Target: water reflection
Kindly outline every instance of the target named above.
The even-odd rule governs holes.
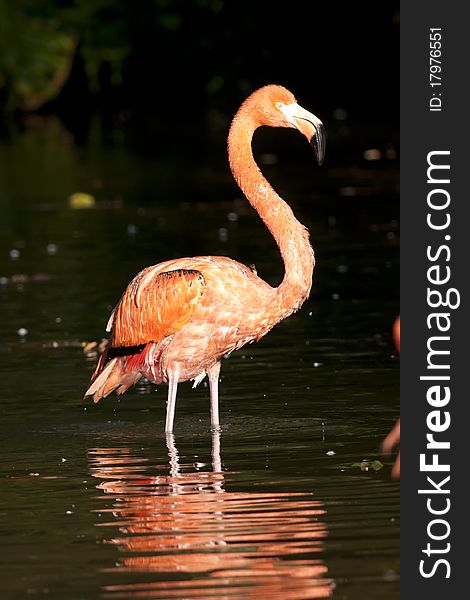
[[[327,598],[333,594],[333,583],[327,576],[327,568],[322,559],[323,540],[327,534],[323,517],[325,510],[320,502],[305,494],[229,491],[224,488],[230,480],[230,474],[222,472],[220,449],[220,432],[214,432],[212,439],[212,470],[198,470],[203,464],[181,464],[173,434],[166,437],[170,465],[152,465],[136,448],[122,447],[89,449],[90,473],[101,481],[96,488],[113,497],[113,506],[99,512],[109,512],[113,519],[96,525],[118,527],[121,536],[104,538],[104,542],[118,546],[121,556],[115,567],[107,571],[128,575],[125,583],[103,586],[104,597],[160,598],[164,597],[197,598],[215,596],[222,598],[279,598],[286,599]],[[152,580],[136,581],[136,573],[159,573]]]

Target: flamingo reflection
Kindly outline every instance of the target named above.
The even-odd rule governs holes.
[[[110,512],[114,519],[96,525],[118,527],[121,535],[104,539],[105,543],[116,544],[122,556],[110,571],[116,573],[155,573],[153,581],[135,581],[127,575],[126,583],[103,586],[104,597],[112,598],[206,598],[281,598],[287,600],[331,597],[334,584],[327,577],[327,569],[320,557],[326,526],[322,520],[325,510],[320,502],[305,494],[226,491],[227,474],[222,472],[220,452],[220,432],[214,430],[212,438],[212,471],[198,470],[198,465],[181,464],[173,433],[166,436],[169,460],[169,474],[167,465],[153,466],[133,448],[93,448],[89,452],[91,474],[102,481],[96,487],[114,498],[112,507],[98,512]],[[167,473],[149,476],[150,471]]]

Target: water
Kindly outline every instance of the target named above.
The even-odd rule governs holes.
[[[391,325],[398,310],[398,211],[396,162],[364,163],[361,152],[371,145],[367,136],[354,146],[332,129],[328,161],[320,171],[305,146],[286,136],[261,135],[257,150],[267,176],[293,205],[297,215],[309,227],[318,259],[312,296],[299,313],[280,324],[259,343],[236,352],[222,364],[220,436],[210,433],[208,391],[204,383],[195,391],[186,383],[179,387],[174,437],[163,435],[166,388],[142,383],[119,399],[111,396],[95,406],[82,399],[97,356],[83,353],[82,343],[101,339],[109,312],[131,277],[144,266],[172,257],[207,253],[227,255],[257,267],[258,273],[275,285],[282,272],[276,247],[228,177],[222,147],[204,142],[202,154],[191,161],[189,149],[172,149],[156,157],[129,148],[118,137],[107,147],[94,128],[87,146],[78,148],[58,123],[50,119],[25,129],[14,141],[0,145],[0,279],[1,434],[2,438],[0,505],[2,597],[97,598],[399,598],[399,485],[389,479],[392,459],[381,457],[377,448],[399,414],[398,363],[391,337]],[[73,208],[67,197],[77,191],[92,193],[96,202],[92,208]],[[391,134],[385,127],[380,136],[385,146]],[[385,464],[377,471],[370,466],[375,459]],[[348,155],[338,154],[346,141]],[[348,164],[352,152],[358,164]]]

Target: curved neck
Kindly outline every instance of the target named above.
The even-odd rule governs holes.
[[[279,248],[284,263],[285,273],[281,284],[276,290],[276,296],[285,316],[298,309],[307,297],[311,289],[314,263],[314,253],[309,241],[309,232],[295,217],[291,209],[286,203],[274,190],[262,174],[254,159],[251,145],[253,134],[258,126],[255,121],[242,107],[232,122],[228,138],[228,150],[230,166],[235,179],[248,200],[260,216],[273,236]]]

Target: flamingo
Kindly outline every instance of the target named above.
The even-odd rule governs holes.
[[[394,447],[398,446],[400,442],[400,419],[398,419],[392,429],[383,441],[381,447],[383,452],[390,453]],[[396,317],[393,327],[393,333],[395,345],[398,351],[400,351],[400,317]],[[397,480],[400,476],[400,452],[398,452],[392,471],[392,476]]]
[[[267,85],[254,92],[244,101],[233,119],[228,136],[228,154],[231,171],[236,181],[250,203],[258,213],[277,243],[284,265],[284,278],[278,287],[272,287],[247,266],[224,256],[203,256],[170,260],[145,268],[131,281],[111,315],[106,329],[111,333],[109,344],[99,361],[84,397],[92,396],[95,403],[112,392],[122,394],[144,376],[154,384],[168,384],[165,432],[173,431],[178,382],[192,380],[195,388],[207,375],[209,381],[211,429],[219,429],[218,383],[222,357],[249,343],[257,341],[279,322],[298,310],[309,295],[315,261],[307,230],[295,217],[290,207],[274,190],[262,174],[254,159],[251,144],[254,131],[261,126],[294,128],[301,132],[312,145],[319,165],[323,161],[325,149],[324,126],[317,117],[300,106],[291,92],[278,85]]]

